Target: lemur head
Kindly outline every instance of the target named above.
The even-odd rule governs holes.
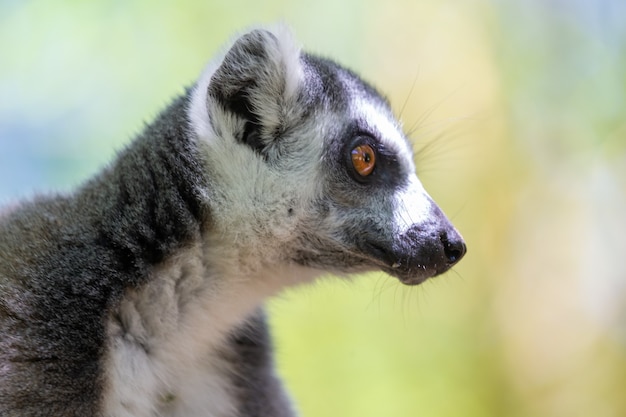
[[[286,31],[255,30],[240,37],[222,58],[208,68],[195,86],[189,110],[191,126],[206,157],[210,186],[207,197],[213,234],[237,249],[239,262],[255,265],[286,264],[339,273],[381,270],[399,278],[404,284],[415,284],[446,271],[460,260],[467,251],[463,239],[423,188],[415,173],[411,147],[385,99],[373,88],[352,72],[330,61],[300,51]]]

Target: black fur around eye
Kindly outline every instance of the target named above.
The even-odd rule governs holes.
[[[382,186],[386,187],[395,188],[404,183],[406,175],[401,168],[395,153],[373,137],[369,135],[355,135],[346,145],[343,152],[346,169],[351,178],[358,183],[366,185]]]

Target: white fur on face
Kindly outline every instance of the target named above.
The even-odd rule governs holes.
[[[214,233],[216,241],[210,243],[216,248],[223,247],[222,259],[228,259],[233,265],[228,272],[233,273],[237,267],[242,272],[264,269],[265,266],[283,262],[290,243],[301,233],[299,229],[302,216],[306,215],[306,208],[319,192],[321,185],[312,179],[317,178],[320,160],[313,155],[322,153],[315,141],[303,141],[302,146],[292,152],[306,154],[308,158],[293,158],[301,163],[269,167],[258,154],[245,145],[227,141],[216,141],[206,145],[208,162],[212,185],[207,198],[211,205]]]
[[[412,159],[412,149],[406,140],[397,120],[385,109],[382,109],[370,100],[359,98],[355,98],[352,102],[351,107],[354,117],[365,121],[369,127],[375,130],[378,134],[378,138],[384,146],[394,151],[394,152],[400,160],[399,163],[406,166],[408,172],[414,172],[415,168]]]
[[[397,233],[402,234],[408,230],[413,225],[425,223],[432,215],[432,210],[433,202],[431,198],[423,187],[415,174],[411,174],[408,185],[405,189],[397,192],[394,196],[394,222]]]
[[[319,164],[323,150],[323,137],[310,120],[302,120],[302,105],[297,102],[305,77],[299,47],[294,41],[290,32],[280,26],[273,34],[261,33],[254,41],[263,40],[263,57],[260,65],[258,55],[251,57],[248,63],[245,48],[240,53],[241,65],[251,64],[251,68],[241,69],[242,73],[256,76],[254,88],[246,90],[249,109],[258,119],[259,130],[265,145],[263,157],[251,147],[243,143],[240,137],[246,126],[246,120],[230,111],[214,97],[208,94],[214,83],[228,79],[228,72],[223,73],[224,68],[239,68],[236,63],[230,62],[228,67],[220,67],[223,58],[209,65],[195,86],[188,111],[191,128],[196,134],[198,145],[205,155],[209,185],[206,195],[207,204],[211,207],[211,222],[220,241],[213,242],[216,247],[225,246],[224,259],[228,259],[233,265],[229,272],[238,267],[244,274],[270,264],[285,261],[285,250],[300,233],[297,227],[309,204],[321,190]],[[283,132],[279,137],[271,137],[278,131]]]
[[[381,109],[370,100],[359,98],[354,98],[350,107],[355,117],[365,121],[369,127],[377,132],[379,139],[386,148],[393,150],[399,163],[405,167],[405,172],[409,173],[407,184],[403,189],[397,191],[394,195],[394,211],[393,215],[394,229],[398,234],[402,234],[415,224],[421,224],[427,221],[431,215],[433,202],[415,173],[415,166],[412,158],[413,154],[411,146],[405,138],[397,120],[385,109]]]
[[[207,94],[208,88],[211,78],[223,59],[223,55],[220,58],[208,64],[202,73],[193,90],[191,102],[188,109],[188,115],[191,127],[197,138],[201,140],[208,140],[217,136],[211,124],[207,103]]]

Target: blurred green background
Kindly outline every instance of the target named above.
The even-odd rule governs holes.
[[[258,24],[286,22],[307,49],[342,61],[379,87],[391,100],[415,142],[418,172],[426,187],[466,237],[470,252],[455,270],[418,287],[407,288],[380,273],[357,277],[351,282],[328,279],[309,287],[291,290],[269,303],[279,368],[303,417],[430,416],[626,416],[626,21],[626,3],[622,0],[523,0],[255,1],[122,1],[0,0],[0,203],[5,204],[42,190],[68,190],[98,170],[173,97],[193,82],[209,58],[236,33]]]

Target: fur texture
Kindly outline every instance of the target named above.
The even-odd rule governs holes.
[[[381,269],[411,285],[448,270],[465,254],[464,241],[423,189],[415,174],[411,149],[386,101],[358,76],[328,60],[301,52],[287,31],[255,30],[238,38],[225,54],[209,65],[192,89],[176,100],[102,172],[71,194],[39,197],[5,211],[0,217],[0,416],[126,416],[289,417],[294,413],[273,370],[271,346],[262,309],[262,301],[288,286],[303,284],[326,272],[341,274]],[[375,165],[371,175],[361,176],[351,160],[354,150],[365,145],[374,152]]]

